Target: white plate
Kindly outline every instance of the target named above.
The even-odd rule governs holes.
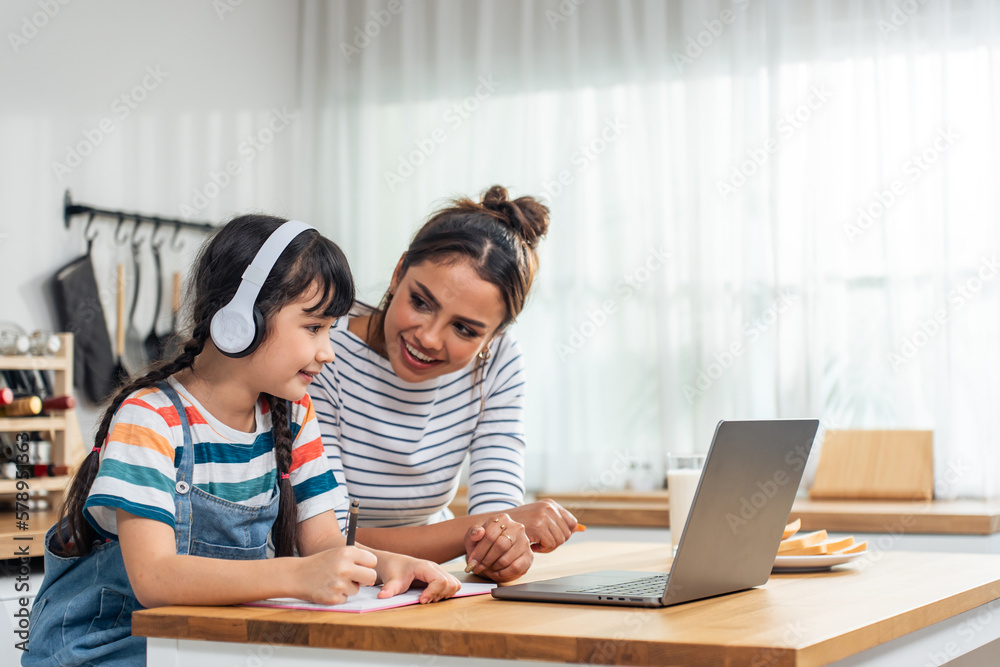
[[[827,570],[836,565],[847,563],[868,553],[864,551],[859,553],[847,554],[819,555],[791,556],[776,556],[772,572],[776,573],[821,571]]]

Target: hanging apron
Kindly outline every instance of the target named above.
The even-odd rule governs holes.
[[[143,609],[137,600],[128,579],[118,540],[98,544],[87,556],[66,558],[55,555],[49,547],[57,528],[68,534],[68,526],[64,522],[49,529],[45,537],[44,578],[30,613],[28,651],[22,655],[22,667],[121,666],[141,666],[146,664],[146,638],[131,635],[132,612]],[[272,499],[264,506],[246,506],[226,501],[195,488],[191,483],[194,466],[194,456],[189,425],[179,395],[164,381],[157,386],[170,398],[180,417],[184,440],[174,488],[175,512],[175,535],[177,554],[234,560],[266,559],[268,549],[268,538],[278,514],[279,490],[276,482]]]

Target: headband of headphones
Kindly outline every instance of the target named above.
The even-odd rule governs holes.
[[[255,304],[263,285],[284,249],[301,233],[315,228],[299,220],[289,220],[272,232],[242,275],[242,280],[232,300],[214,315],[209,329],[214,344],[223,354],[233,357],[241,357],[250,354],[259,344],[264,332],[263,316]]]

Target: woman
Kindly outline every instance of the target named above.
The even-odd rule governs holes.
[[[550,551],[567,540],[577,526],[576,518],[552,500],[523,505],[523,426],[524,372],[520,348],[508,328],[523,308],[537,269],[536,247],[548,228],[548,209],[530,196],[510,201],[504,188],[493,185],[479,204],[464,198],[430,216],[398,262],[388,290],[377,310],[360,305],[330,331],[336,357],[310,387],[327,454],[341,491],[360,500],[358,540],[374,548],[389,549],[439,562],[466,555],[469,570],[500,582],[516,579],[530,568],[534,551]],[[461,467],[467,453],[470,457],[469,516],[453,518],[447,508],[458,486]],[[344,522],[347,502],[344,497],[337,515]]]

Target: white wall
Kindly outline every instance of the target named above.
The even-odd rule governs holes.
[[[53,329],[57,322],[48,282],[56,270],[83,252],[83,218],[76,218],[68,231],[62,221],[63,191],[69,187],[75,200],[96,206],[180,217],[185,204],[192,218],[219,222],[247,208],[287,214],[290,155],[295,132],[298,3],[245,0],[228,12],[217,12],[228,0],[212,3],[201,0],[172,0],[168,3],[101,1],[9,0],[0,5],[0,195],[0,264],[6,285],[0,295],[0,328]],[[127,247],[112,243],[113,225],[103,224],[93,252],[110,334],[114,332],[115,264],[130,261]],[[145,244],[142,257],[143,298],[135,321],[144,338],[153,321],[151,256]],[[230,160],[241,170],[201,211],[196,196]],[[275,109],[286,109],[293,119],[258,150],[243,142],[266,127]],[[201,238],[195,234],[185,239],[185,251],[166,255],[167,270],[186,267]],[[97,146],[68,174],[54,164],[67,164],[70,149],[85,151],[90,143]],[[80,420],[86,437],[93,425],[93,410],[87,409]]]

